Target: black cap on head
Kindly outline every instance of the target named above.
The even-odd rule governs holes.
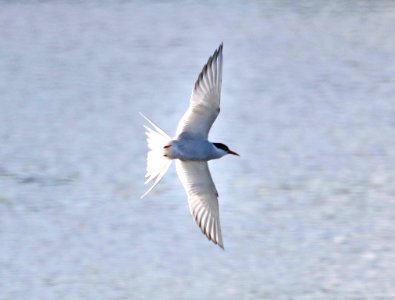
[[[221,143],[212,143],[214,144],[216,148],[221,149],[225,151],[229,152],[230,149],[228,148],[229,147]]]

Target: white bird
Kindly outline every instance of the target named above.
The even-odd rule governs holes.
[[[158,183],[171,165],[172,160],[176,160],[176,167],[177,173],[187,193],[190,211],[199,227],[208,239],[223,248],[223,243],[220,224],[218,200],[218,194],[208,167],[207,161],[220,158],[227,154],[240,155],[230,150],[226,145],[219,143],[208,142],[208,134],[211,127],[220,112],[220,99],[222,79],[223,53],[223,43],[219,47],[209,59],[199,75],[192,92],[188,109],[178,124],[175,138],[173,139],[148,118],[141,114],[153,128],[145,126],[149,151],[147,155],[147,164],[146,183],[156,180],[141,198],[147,195]]]

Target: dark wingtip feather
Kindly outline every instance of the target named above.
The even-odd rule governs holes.
[[[193,216],[196,223],[200,229],[202,233],[206,236],[207,239],[217,245],[223,250],[225,250],[223,244],[220,244],[218,240],[217,242],[211,235],[210,232],[207,232],[205,227],[203,225],[202,227],[202,222],[203,218],[202,217],[199,221],[197,217],[197,212],[196,214],[194,209],[193,214]]]
[[[194,86],[194,89],[197,89],[199,86],[201,82],[204,75],[206,74],[208,66],[212,65],[213,63],[217,61],[219,55],[222,53],[223,49],[223,42],[221,42],[220,46],[215,50],[212,56],[210,56],[207,62],[204,66],[197,79]]]

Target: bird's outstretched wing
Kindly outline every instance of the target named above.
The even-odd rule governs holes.
[[[186,161],[176,160],[176,167],[177,173],[188,195],[188,199],[190,211],[196,222],[208,239],[223,248],[223,244],[220,223],[218,199],[218,194],[210,173],[207,162],[199,161]]]
[[[222,74],[223,56],[222,54],[223,46],[222,42],[219,47],[209,59],[199,75],[194,87],[193,90],[190,101],[190,106],[180,121],[176,132],[177,136],[184,135],[207,139],[210,128],[218,116],[220,109],[220,98],[222,79]]]

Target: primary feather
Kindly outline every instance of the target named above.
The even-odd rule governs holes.
[[[176,135],[179,136],[186,135],[206,139],[208,138],[208,134],[211,127],[218,115],[220,110],[220,98],[222,79],[222,73],[223,57],[222,53],[223,47],[223,43],[220,46],[209,59],[199,75],[193,89],[188,110],[183,116],[178,125]]]
[[[201,161],[186,161],[176,160],[176,167],[177,173],[188,195],[188,200],[190,211],[196,222],[208,239],[223,248],[223,244],[220,224],[218,198],[218,194],[210,173],[207,162]]]

